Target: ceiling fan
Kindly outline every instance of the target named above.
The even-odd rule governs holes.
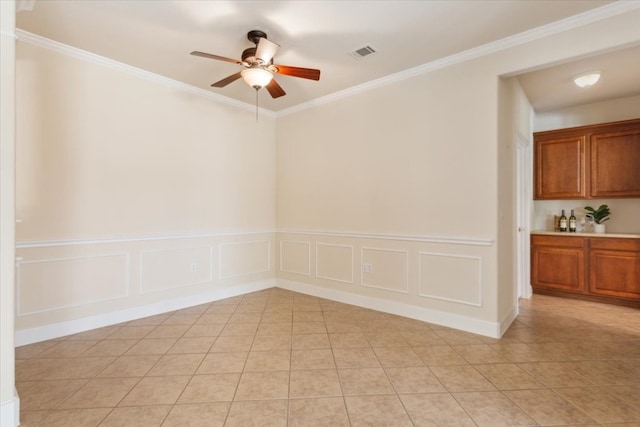
[[[243,66],[245,69],[212,84],[212,87],[222,88],[242,77],[245,82],[257,90],[265,86],[272,98],[283,97],[286,93],[273,77],[277,74],[285,75],[319,81],[320,75],[320,70],[316,69],[304,68],[273,64],[273,58],[278,49],[279,45],[267,39],[266,33],[258,30],[248,31],[247,37],[255,46],[244,50],[242,54],[242,60],[234,59],[198,51],[191,52],[192,55],[234,63]]]

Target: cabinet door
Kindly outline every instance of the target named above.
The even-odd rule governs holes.
[[[585,280],[585,258],[584,239],[575,237],[565,238],[560,245],[548,245],[549,243],[553,244],[553,240],[558,240],[563,238],[541,238],[536,236],[532,240],[532,287],[551,289],[563,291],[583,293],[586,291]]]
[[[621,239],[595,238],[591,239],[590,264],[589,291],[594,294],[611,296],[620,298],[640,300],[640,240],[632,239]]]
[[[536,146],[535,153],[535,199],[564,199],[587,198],[586,184],[587,180],[586,161],[586,135],[573,136],[535,141]]]
[[[590,193],[591,197],[640,197],[640,126],[635,129],[604,133],[594,133],[590,139],[590,159],[591,166]]]

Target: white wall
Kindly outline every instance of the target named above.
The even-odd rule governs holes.
[[[15,137],[15,1],[0,1],[0,61],[2,68],[0,75],[0,234],[0,381],[0,426],[14,426],[19,424],[19,399],[15,390],[14,312],[15,290],[14,286],[15,260]]]
[[[19,40],[17,50],[17,217],[22,221],[17,228],[18,253],[16,322],[17,342],[22,344],[211,300],[274,285],[275,205],[275,116],[263,113],[257,123],[253,110],[228,106],[155,80],[92,61],[92,57]]]
[[[534,229],[553,230],[553,215],[559,215],[563,208],[567,213],[573,208],[579,218],[585,215],[584,206],[596,207],[602,204],[607,204],[611,210],[611,218],[607,223],[607,232],[618,233],[640,233],[640,199],[604,199],[582,200],[562,200],[534,201]],[[535,131],[541,131],[640,118],[640,96],[634,96],[562,109],[536,114],[534,121]]]
[[[558,129],[602,123],[609,122],[635,119],[640,117],[640,95],[636,96],[621,98],[556,110],[536,113],[534,117],[534,132]]]
[[[474,59],[371,90],[278,119],[277,217],[280,252],[278,278],[289,286],[435,322],[493,336],[504,330],[515,310],[513,274],[514,210],[514,176],[513,133],[516,127],[530,129],[527,117],[509,112],[509,106],[519,108],[520,101],[509,101],[508,90],[501,95],[498,78],[639,41],[638,10],[559,33],[555,33]],[[501,208],[506,219],[498,219]]]
[[[497,310],[496,277],[497,180],[496,129],[498,79],[471,61],[430,73],[278,119],[278,206],[277,217],[281,252],[279,278],[335,296],[352,296],[351,302],[364,302],[373,297],[388,311],[410,313],[415,317],[490,335],[499,334],[495,322]],[[470,68],[479,70],[477,79],[463,79]],[[362,272],[362,264],[371,264],[372,271]],[[481,109],[471,100],[483,100]]]
[[[518,197],[525,197],[529,192],[519,195],[517,186],[519,182],[519,174],[527,173],[528,169],[525,164],[523,170],[517,170],[517,154],[518,146],[527,142],[530,138],[531,130],[531,107],[518,81],[515,77],[500,79],[499,94],[499,113],[500,117],[499,126],[498,161],[499,166],[498,189],[498,248],[500,261],[498,265],[498,304],[499,310],[498,317],[501,322],[510,322],[517,313],[517,299],[518,293],[516,288],[517,276],[518,254],[521,261],[527,258],[528,233],[514,233],[518,226],[527,226],[518,222],[526,220],[527,211],[522,213],[522,218],[518,219]],[[530,147],[522,149],[529,151]],[[526,206],[521,206],[526,211]],[[519,242],[519,237],[524,242]]]
[[[84,325],[95,325],[276,283],[286,286],[495,336],[503,331],[514,308],[513,290],[502,295],[501,286],[512,278],[513,258],[507,249],[513,240],[513,188],[500,180],[513,175],[513,156],[507,153],[510,141],[501,123],[515,120],[500,104],[499,77],[640,40],[636,10],[562,33],[554,34],[363,93],[283,117],[262,117],[258,126],[252,112],[234,108],[49,49],[21,43],[19,47],[18,164],[18,213],[23,222],[19,228],[18,335],[24,343]],[[45,305],[37,292],[51,292],[48,283],[67,286],[65,294]],[[96,271],[112,279],[87,286],[86,278]],[[499,207],[509,210],[510,219],[499,226]],[[257,126],[260,132],[245,132]]]

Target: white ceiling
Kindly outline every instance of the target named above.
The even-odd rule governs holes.
[[[415,1],[213,1],[195,0],[89,1],[19,0],[18,5],[28,6],[17,14],[17,28],[40,36],[249,104],[255,103],[255,92],[240,79],[222,89],[211,88],[210,84],[242,69],[239,65],[193,56],[188,53],[196,50],[239,59],[243,50],[252,46],[245,36],[249,30],[258,29],[266,32],[270,40],[282,45],[275,58],[277,64],[322,69],[319,82],[284,76],[276,77],[288,95],[274,100],[264,89],[260,91],[260,106],[273,111],[280,111],[475,48],[504,40],[521,33],[584,13],[597,13],[596,8],[612,6],[609,0]],[[521,77],[522,84],[536,109],[541,110],[591,101],[590,95],[597,94],[598,100],[640,93],[640,47],[603,55],[604,63],[593,58],[534,72]],[[577,72],[592,68],[603,70],[602,84],[582,93],[564,87]],[[356,61],[348,53],[365,45],[375,46],[379,53]],[[610,91],[605,85],[616,83]]]
[[[569,62],[518,76],[520,84],[537,112],[543,112],[578,105],[637,95],[640,95],[640,45]],[[573,77],[590,71],[601,71],[601,78],[596,85],[586,88],[580,88],[573,83]]]

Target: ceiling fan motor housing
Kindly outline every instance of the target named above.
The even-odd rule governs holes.
[[[245,62],[249,64],[253,64],[256,60],[255,56],[257,48],[256,47],[252,47],[244,50],[242,54],[242,61]]]

